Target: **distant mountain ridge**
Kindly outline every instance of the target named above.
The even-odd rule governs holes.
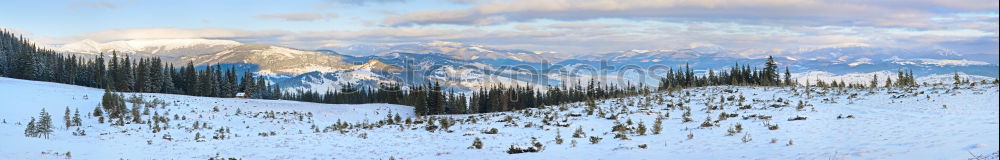
[[[691,48],[671,50],[645,50],[637,49],[595,54],[587,54],[569,57],[551,52],[514,49],[500,49],[479,45],[440,41],[394,44],[359,44],[332,49],[306,50],[263,44],[244,44],[229,40],[189,39],[165,39],[161,40],[134,40],[106,42],[102,43],[86,40],[55,47],[59,51],[77,54],[92,55],[116,51],[120,54],[143,57],[162,57],[165,61],[178,65],[191,62],[198,66],[221,64],[247,65],[252,67],[243,67],[256,74],[268,76],[270,81],[287,88],[324,90],[337,89],[340,85],[353,84],[372,86],[382,83],[407,83],[416,84],[437,81],[455,89],[471,89],[499,84],[561,85],[565,81],[588,80],[602,76],[589,72],[573,72],[582,68],[607,67],[609,81],[624,83],[640,82],[654,84],[657,78],[650,76],[664,70],[655,71],[645,70],[659,66],[677,69],[687,65],[705,75],[708,69],[721,70],[736,64],[763,65],[764,57],[738,56],[735,52],[719,46],[699,46]],[[998,76],[997,55],[965,54],[939,48],[933,49],[908,49],[882,48],[863,45],[843,45],[803,50],[793,54],[784,54],[775,57],[783,71],[786,66],[799,76],[820,71],[824,73],[817,77],[832,77],[856,73],[870,73],[901,70],[913,70],[917,76],[944,75],[955,72],[960,72],[983,77],[994,77]],[[648,74],[636,74],[622,68],[631,68]]]
[[[363,57],[364,56],[382,56],[394,53],[433,54],[440,54],[449,56],[456,59],[465,60],[479,60],[483,59],[494,60],[509,60],[527,62],[555,62],[561,60],[557,57],[546,55],[552,52],[522,50],[518,49],[498,49],[480,45],[474,45],[456,42],[436,41],[421,43],[387,44],[358,44],[337,48],[338,52],[348,55]]]
[[[104,53],[109,54],[114,51],[124,54],[128,54],[142,56],[155,56],[167,58],[178,58],[186,56],[191,56],[216,53],[223,50],[242,45],[242,43],[236,41],[228,40],[198,39],[166,39],[144,40],[137,40],[115,41],[101,43],[89,39],[81,41],[65,44],[54,49],[61,51],[73,53],[96,54]]]
[[[258,73],[270,75],[297,75],[310,72],[331,72],[341,70],[350,69],[350,65],[345,63],[342,57],[316,52],[299,50],[283,47],[267,45],[253,44],[247,44],[238,46],[213,54],[182,57],[181,61],[189,61],[197,65],[230,64],[236,63],[253,64],[257,65],[259,69]]]

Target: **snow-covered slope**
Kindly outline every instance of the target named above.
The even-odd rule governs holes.
[[[397,83],[401,81],[398,76],[394,76],[392,73],[369,69],[355,69],[353,70],[343,70],[332,72],[312,72],[294,76],[276,76],[269,78],[270,81],[280,85],[286,90],[291,91],[314,91],[318,92],[333,91],[337,91],[348,85],[353,85],[360,88],[364,86],[373,88],[378,87],[378,84],[384,84]]]
[[[345,63],[342,57],[338,56],[309,51],[300,50],[277,46],[253,44],[239,46],[224,50],[214,54],[197,56],[183,57],[182,61],[190,61],[197,65],[231,64],[238,63],[255,65],[259,67],[258,73],[270,75],[280,74],[291,75],[297,75],[310,72],[332,72],[351,68],[350,65]]]
[[[249,159],[320,159],[325,158],[360,159],[631,159],[953,159],[967,159],[972,155],[995,154],[1000,144],[999,108],[1000,96],[996,84],[954,87],[954,85],[924,86],[914,90],[878,89],[812,90],[765,87],[704,87],[664,93],[597,101],[591,115],[586,104],[578,103],[512,112],[461,115],[429,116],[411,119],[414,123],[400,123],[315,132],[314,125],[322,130],[338,121],[373,124],[396,112],[404,119],[412,118],[410,107],[381,104],[353,105],[331,105],[283,101],[196,97],[160,94],[143,94],[145,101],[160,99],[166,103],[149,108],[153,114],[168,115],[170,128],[158,133],[151,133],[147,124],[128,124],[121,128],[99,123],[93,117],[84,116],[83,127],[57,128],[50,139],[23,137],[24,123],[44,107],[52,114],[55,126],[63,126],[60,118],[64,108],[79,108],[86,116],[98,104],[102,90],[58,84],[0,78],[0,120],[0,139],[8,145],[0,148],[0,159],[62,159],[61,153],[70,152],[77,159],[204,159],[215,156]],[[542,150],[536,153],[507,154],[512,146],[526,147],[532,145],[532,139],[536,139]],[[195,133],[212,137],[220,128],[229,128],[225,139],[193,140]],[[654,123],[658,117],[663,118],[662,133],[653,134]],[[448,128],[429,128],[428,120],[438,127],[443,119],[453,125]],[[76,128],[87,130],[87,136],[71,136]],[[470,148],[476,138],[482,140],[482,149]],[[612,131],[616,123],[623,125],[624,132]],[[197,130],[192,127],[194,122],[208,123]],[[583,139],[572,136],[578,128]],[[174,140],[160,138],[169,133]],[[170,116],[175,114],[186,118],[175,119]],[[495,128],[496,134],[484,132]],[[309,112],[314,116],[298,116]]]
[[[413,116],[412,107],[386,104],[343,105],[322,104],[288,101],[229,98],[214,98],[161,94],[139,93],[126,93],[124,97],[140,96],[147,102],[157,100],[165,103],[148,109],[151,115],[143,115],[144,119],[160,114],[171,121],[157,124],[169,128],[155,134],[150,131],[151,124],[130,124],[123,126],[111,126],[107,123],[99,123],[97,118],[89,116],[100,103],[104,90],[61,84],[20,80],[0,77],[0,118],[6,123],[0,123],[0,141],[5,143],[0,149],[0,159],[60,159],[65,157],[53,154],[71,152],[73,159],[206,159],[219,153],[252,159],[299,159],[303,157],[322,157],[316,154],[301,154],[310,152],[320,153],[325,150],[361,144],[335,141],[321,136],[331,136],[335,134],[315,134],[313,124],[321,130],[338,121],[358,124],[366,122],[373,123],[383,119],[390,114],[407,118]],[[32,117],[36,117],[43,108],[51,114],[55,128],[50,139],[28,138],[23,136],[25,124]],[[63,112],[67,107],[73,110],[79,109],[83,122],[81,127],[65,128],[62,119]],[[211,139],[221,127],[229,130],[225,135],[230,138],[223,140]],[[86,131],[87,136],[72,136],[77,128]],[[195,133],[206,137],[207,142],[194,141]],[[198,129],[191,128],[195,122],[208,124]],[[170,135],[174,140],[163,139],[164,135]],[[259,133],[271,134],[275,136],[260,136]],[[274,111],[273,118],[267,115]],[[173,119],[176,114],[182,119]]]
[[[386,84],[397,83],[402,80],[392,72],[398,72],[403,69],[399,67],[385,64],[377,60],[369,60],[368,62],[350,67],[350,69],[326,73],[320,72],[314,72],[291,77],[281,77],[271,79],[277,82],[281,82],[281,85],[290,86],[286,89],[323,92],[324,91],[337,91],[348,85],[361,85],[375,88],[379,84]]]

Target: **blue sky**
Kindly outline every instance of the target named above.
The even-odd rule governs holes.
[[[136,39],[191,38],[228,39],[249,43],[277,44],[304,49],[334,48],[357,44],[401,43],[435,41],[451,41],[486,45],[501,48],[514,48],[580,54],[589,54],[634,49],[679,49],[708,46],[725,48],[738,55],[751,56],[770,54],[793,53],[798,50],[836,46],[854,45],[907,48],[944,48],[977,54],[997,54],[998,2],[994,0],[898,0],[876,1],[770,0],[691,1],[673,0],[519,0],[509,1],[487,0],[329,0],[273,1],[244,0],[204,1],[188,0],[166,1],[136,0],[83,0],[55,1],[39,0],[35,1],[9,1],[0,6],[0,27],[20,33],[40,43],[56,46],[88,39],[101,42]]]

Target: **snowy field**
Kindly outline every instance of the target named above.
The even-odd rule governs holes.
[[[821,89],[757,87],[709,87],[598,101],[591,108],[586,102],[513,112],[482,114],[414,117],[412,107],[384,104],[338,105],[272,100],[197,97],[165,94],[127,93],[124,97],[141,96],[144,102],[155,102],[144,119],[163,114],[170,121],[158,125],[170,126],[153,134],[150,124],[128,124],[123,127],[100,123],[91,114],[100,102],[103,90],[69,85],[0,78],[0,159],[64,159],[67,151],[75,159],[205,159],[216,156],[249,159],[604,159],[969,159],[974,155],[988,155],[997,152],[1000,139],[998,87],[994,84],[928,86],[912,89]],[[49,139],[24,137],[25,123],[37,115],[43,107],[51,114],[55,131]],[[62,115],[67,107],[80,110],[83,126],[65,128]],[[540,153],[507,154],[510,146],[529,147],[533,137],[542,145]],[[662,118],[662,133],[653,134],[654,123],[658,117]],[[482,139],[482,149],[470,149],[475,138]],[[385,120],[397,114],[410,123]],[[582,138],[574,138],[574,133],[579,127],[583,132]],[[87,131],[85,136],[73,136],[78,129]],[[351,123],[345,127],[334,126],[338,121]],[[615,124],[621,124],[623,131],[613,131]],[[454,124],[443,129],[442,121]],[[197,141],[195,134],[209,137]],[[217,135],[224,135],[225,139],[212,139]],[[557,135],[564,141],[557,144]],[[498,133],[488,133],[494,127]],[[640,124],[646,129],[641,133]]]

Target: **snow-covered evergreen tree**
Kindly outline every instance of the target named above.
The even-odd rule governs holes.
[[[41,112],[39,114],[40,119],[35,129],[36,129],[36,133],[41,135],[45,137],[46,139],[50,137],[48,136],[53,132],[52,128],[52,124],[51,117],[48,112],[46,112],[44,108],[43,108]]]
[[[32,117],[30,121],[27,124],[24,133],[26,137],[37,137],[36,121],[34,117]]]
[[[72,122],[74,126],[82,126],[82,118],[81,120],[79,110],[80,109],[76,108],[73,115]]]
[[[70,111],[68,107],[66,107],[65,110],[63,120],[64,118],[64,123],[66,128],[68,129],[73,125],[72,120],[70,116]]]

